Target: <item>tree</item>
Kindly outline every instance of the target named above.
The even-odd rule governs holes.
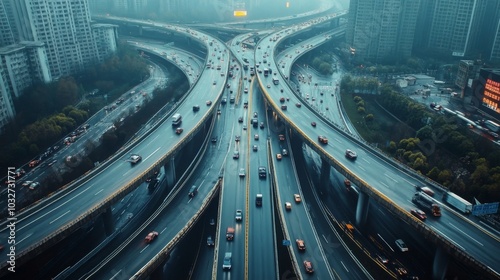
[[[365,121],[368,122],[372,122],[374,118],[373,114],[367,114],[365,117]]]

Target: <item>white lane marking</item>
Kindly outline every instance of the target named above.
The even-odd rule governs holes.
[[[385,174],[383,175],[395,182],[399,182],[397,180],[387,174]]]
[[[323,233],[322,236],[327,244],[329,243],[327,239],[324,235]]]
[[[145,158],[145,160],[149,159],[152,155],[156,153],[161,147],[159,147],[154,151],[149,155],[149,156]]]
[[[19,228],[18,230],[19,230],[23,229],[32,224],[36,222],[42,218],[46,216],[64,206],[68,203],[77,198],[82,194],[92,187],[95,184],[92,184],[92,185],[83,190],[71,199],[65,202],[64,203],[41,216],[37,219],[35,219],[29,223],[28,223],[24,226]]]
[[[160,234],[162,234],[167,228],[166,226],[161,232],[160,230]]]
[[[358,164],[358,168],[362,170],[362,171],[366,171],[366,169],[359,165]]]
[[[30,234],[23,238],[24,239],[18,240],[14,243],[19,244],[20,244],[20,243],[28,238],[33,234],[31,232]]]
[[[149,244],[145,246],[140,252],[141,253],[149,247]]]
[[[432,229],[437,232],[441,235],[445,237],[446,239],[454,244],[458,247],[459,247],[464,251],[466,251],[464,247],[463,247],[443,233],[435,228],[436,227],[431,226]]]
[[[64,213],[55,219],[48,223],[51,224],[63,217],[65,215],[69,213],[70,211],[69,209],[68,211]]]
[[[387,188],[388,188],[390,187],[383,182],[379,182],[381,185]]]
[[[468,237],[477,243],[482,246],[484,246],[484,245],[475,239],[471,237],[471,236],[467,234],[463,231],[451,223],[449,223],[449,224],[464,235]]]
[[[341,263],[346,271],[349,272],[349,271],[343,262],[341,260]]]
[[[103,189],[100,190],[96,193],[94,194],[97,195],[103,191]]]

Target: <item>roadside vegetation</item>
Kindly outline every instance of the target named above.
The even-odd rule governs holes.
[[[361,94],[370,85],[370,80],[362,82],[362,78],[355,79],[346,75],[341,82],[341,89],[342,101],[351,121],[364,139],[381,149],[402,163],[411,167],[417,171],[469,200],[474,197],[484,203],[500,201],[500,149],[487,139],[471,131],[466,126],[459,124],[460,120],[455,117],[437,114],[419,103],[399,93],[397,89],[389,85],[382,85],[378,90],[380,94]]]
[[[137,84],[149,74],[146,63],[139,57],[137,53],[124,45],[120,45],[117,53],[103,63],[92,67],[74,77],[69,76],[47,84],[37,84],[25,90],[23,94],[15,103],[17,114],[15,118],[0,137],[1,152],[0,166],[4,167],[11,166],[19,166],[36,156],[70,132],[82,124],[93,114],[99,110],[105,105],[102,100],[90,99],[86,93],[95,89],[101,94],[106,94],[110,103],[120,94]]]

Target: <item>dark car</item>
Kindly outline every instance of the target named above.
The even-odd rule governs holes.
[[[213,236],[208,236],[207,239],[207,246],[208,246],[210,247],[215,245],[214,241],[212,237]]]
[[[354,160],[358,157],[357,156],[356,152],[355,152],[351,150],[347,149],[345,153],[345,156],[350,159]]]

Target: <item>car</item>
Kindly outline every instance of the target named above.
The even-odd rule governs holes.
[[[432,197],[434,196],[434,191],[428,187],[415,186],[416,191],[421,191]]]
[[[282,97],[278,100],[282,103],[286,102],[285,101],[285,98],[283,97]]]
[[[235,141],[237,142],[241,141],[239,140],[241,139],[239,135],[236,135],[235,137]]]
[[[211,138],[211,142],[214,143],[218,142],[217,141],[217,136],[215,136]]]
[[[288,156],[288,152],[287,149],[282,149],[282,156]]]
[[[259,128],[260,127],[262,129],[264,129],[264,122],[260,122]]]
[[[142,160],[142,157],[140,155],[136,154],[131,154],[128,161],[132,164],[135,164]]]
[[[281,105],[281,109],[283,110],[287,110],[287,105]]]
[[[153,231],[149,233],[148,234],[145,238],[145,242],[147,243],[151,243],[159,234],[157,233],[159,232]]]
[[[30,182],[29,189],[32,190],[36,190],[40,185],[40,183],[38,182],[32,182],[31,184]]]
[[[236,209],[235,220],[238,221],[242,221],[242,210],[238,209],[237,211]]]
[[[215,225],[215,219],[213,218],[211,218],[209,222],[210,225],[213,226]]]
[[[197,188],[194,184],[190,189],[188,193],[188,195],[191,199],[192,198],[197,194]]]
[[[301,201],[301,196],[298,194],[294,194],[294,199],[296,203],[300,203]]]
[[[357,156],[356,152],[353,151],[349,149],[348,148],[345,152],[345,156],[350,159],[354,160],[358,157]]]
[[[276,156],[277,160],[281,160],[282,159],[282,155],[280,153],[276,154]]]
[[[216,81],[214,79],[213,84],[214,85],[216,85]]]
[[[268,83],[267,88],[270,88],[272,86],[269,84]]]
[[[425,212],[419,209],[411,209],[410,212],[412,215],[423,221],[424,220],[427,218]]]
[[[296,243],[299,250],[301,251],[305,251],[306,247],[304,241],[301,239],[296,239]]]
[[[245,87],[244,89],[244,93],[248,93],[248,88]]]
[[[245,177],[245,169],[244,168],[240,168],[239,173],[239,177]]]
[[[194,105],[193,107],[193,111],[196,112],[200,110],[200,106],[198,105]]]
[[[178,128],[180,127],[176,128],[175,134],[176,133],[177,134],[181,134],[183,132],[183,128]]]
[[[253,115],[254,118],[257,118],[258,117],[258,113],[256,112],[254,112]]]
[[[380,254],[377,254],[376,257],[377,260],[384,264],[387,264],[389,261],[386,257]]]
[[[405,268],[401,267],[397,267],[396,270],[397,273],[401,276],[406,276],[407,274],[407,270]]]
[[[242,129],[245,130],[247,130],[247,125],[243,125]]]
[[[408,250],[408,248],[404,241],[401,239],[397,239],[395,242],[396,246],[402,251],[400,252],[407,252]]]
[[[243,121],[243,117],[239,117],[238,120],[239,123],[242,123]]]
[[[296,107],[301,108],[302,104],[301,106],[301,103],[296,103],[296,105],[295,103]]]
[[[221,104],[223,105],[227,103],[227,98],[225,97],[221,99]]]
[[[306,273],[313,273],[314,271],[313,266],[311,261],[305,260],[303,263]]]
[[[221,115],[221,110],[219,108],[217,111],[217,115]]]
[[[29,162],[29,167],[32,168],[38,166],[40,162],[40,160],[31,160],[33,161]]]
[[[321,135],[319,136],[318,137],[318,141],[323,144],[328,144],[328,138],[327,140],[326,136]]]
[[[223,270],[231,270],[232,264],[231,266],[232,253],[230,252],[226,252],[223,260]]]
[[[289,211],[292,209],[292,204],[289,202],[285,202],[285,208],[288,212]]]
[[[284,91],[283,87],[282,89],[281,87],[280,92],[283,93]],[[276,73],[275,72],[275,74],[276,74]]]
[[[257,134],[255,134],[254,137],[255,140],[259,140],[259,135]]]
[[[259,166],[258,169],[259,177],[262,178],[266,178],[267,176],[267,172],[266,167],[262,166]]]
[[[245,100],[243,106],[245,107],[243,108],[248,108],[248,102],[249,101]]]
[[[206,105],[208,106],[212,105],[212,101],[211,100],[207,100],[209,101],[206,101]]]
[[[208,246],[210,247],[215,245],[214,241],[212,237],[213,236],[208,236],[207,239],[207,246]]]
[[[349,181],[346,177],[344,180],[344,184],[347,188],[351,187],[351,183],[350,180]]]
[[[258,146],[257,145],[253,145],[253,151],[258,151]]]
[[[24,187],[26,187],[30,186],[31,183],[33,183],[33,181],[26,181],[22,183],[23,188]]]
[[[314,122],[311,122],[311,126],[316,127],[317,123],[316,125],[316,122],[312,121]]]
[[[233,155],[233,159],[239,159],[239,151],[234,151]]]

